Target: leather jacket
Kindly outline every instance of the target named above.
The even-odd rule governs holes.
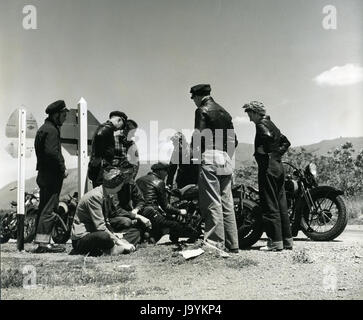
[[[147,206],[151,206],[155,208],[159,207],[166,213],[170,215],[176,215],[180,213],[179,209],[175,208],[169,204],[167,198],[165,182],[158,177],[154,172],[150,172],[144,176],[137,179],[136,183],[139,188],[143,194],[144,199]]]
[[[111,164],[115,154],[115,143],[114,134],[115,128],[111,121],[107,121],[100,125],[97,129],[93,138],[92,144],[92,148],[91,159],[100,158]]]
[[[212,97],[208,96],[202,100],[202,105],[195,110],[195,129],[193,136],[192,144],[195,143],[196,135],[206,129],[210,129],[212,132],[212,136],[207,135],[201,139],[201,155],[207,149],[227,151],[231,159],[238,144],[237,137],[235,133],[232,118],[228,112],[221,106],[214,101]],[[216,135],[221,137],[220,141],[215,140],[217,129],[219,131]]]
[[[258,148],[262,146],[264,153],[269,155],[273,159],[277,160],[281,160],[282,155],[287,151],[291,144],[288,139],[284,136],[271,120],[269,116],[263,116],[261,120],[256,124],[256,133],[254,145],[255,145],[255,157],[257,157],[264,154],[258,153]]]
[[[63,177],[65,170],[65,164],[63,156],[61,152],[61,147],[60,132],[58,126],[48,118],[47,118],[42,126],[37,131],[34,143],[37,160],[36,170],[49,172],[53,175],[59,175]]]

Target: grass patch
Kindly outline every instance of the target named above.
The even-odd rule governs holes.
[[[233,258],[227,259],[225,260],[225,264],[228,268],[235,269],[239,270],[240,269],[253,266],[258,266],[258,262],[255,261],[251,259],[246,258],[242,259],[241,257],[235,257],[237,258]]]
[[[312,263],[315,261],[314,259],[308,251],[304,248],[293,252],[293,254],[292,259],[294,263],[302,263],[300,264]]]
[[[35,273],[33,273],[37,287],[48,287],[65,286],[69,287],[82,285],[93,284],[101,286],[118,283],[126,283],[135,279],[135,267],[125,268],[121,268],[110,259],[107,261],[98,260],[98,261],[83,259],[83,257],[69,261],[65,260],[57,261],[44,261],[38,262],[31,261],[28,265],[34,266]],[[30,273],[23,268],[27,263],[23,260],[12,260],[12,266],[8,266],[9,264],[3,264],[1,269],[1,288],[23,287],[23,283],[30,285],[27,281],[30,277]],[[22,265],[22,267],[14,267],[15,265]]]

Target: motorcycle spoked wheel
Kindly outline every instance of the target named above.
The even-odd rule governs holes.
[[[317,212],[308,213],[307,207],[305,206],[304,214],[301,220],[301,229],[307,237],[315,241],[332,241],[342,233],[347,225],[348,219],[344,202],[342,198],[333,194],[327,194],[324,192],[318,192],[312,195],[313,201],[317,204],[318,210]]]
[[[239,241],[239,245],[240,249],[245,249],[250,247],[256,243],[261,237],[263,233],[263,229],[262,216],[258,204],[252,201],[246,199],[242,199],[243,207],[242,212],[236,212],[237,216],[236,218],[238,233]]]
[[[65,230],[63,225],[59,219],[60,218],[58,218],[53,228],[51,236],[54,243],[59,244],[64,244],[70,239],[70,235],[71,231],[69,227],[68,230]]]
[[[9,229],[8,222],[9,224],[9,219],[11,219],[11,214],[7,213],[8,214],[4,214],[0,219],[0,244],[3,244],[8,242],[11,237],[11,232]]]
[[[35,237],[36,233],[36,227],[38,210],[36,209],[31,209],[25,214],[24,221],[24,241],[25,243],[29,243],[33,241]]]

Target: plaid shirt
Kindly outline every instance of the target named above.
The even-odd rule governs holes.
[[[113,160],[112,165],[117,166],[122,166],[126,164],[134,166],[134,179],[138,172],[140,163],[139,162],[139,156],[137,147],[134,141],[126,139],[128,138],[122,133],[119,131],[114,133],[115,143],[115,155]]]

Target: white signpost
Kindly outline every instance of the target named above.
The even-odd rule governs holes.
[[[88,158],[88,134],[87,129],[88,131],[87,108],[87,104],[86,100],[82,97],[78,103],[78,114],[79,128],[78,161],[78,190],[79,200],[87,191],[87,180]]]
[[[18,224],[17,231],[17,247],[19,251],[24,250],[24,227],[25,201],[24,197],[25,189],[25,164],[26,142],[26,109],[19,109],[18,132],[18,175],[17,198],[17,220]]]

